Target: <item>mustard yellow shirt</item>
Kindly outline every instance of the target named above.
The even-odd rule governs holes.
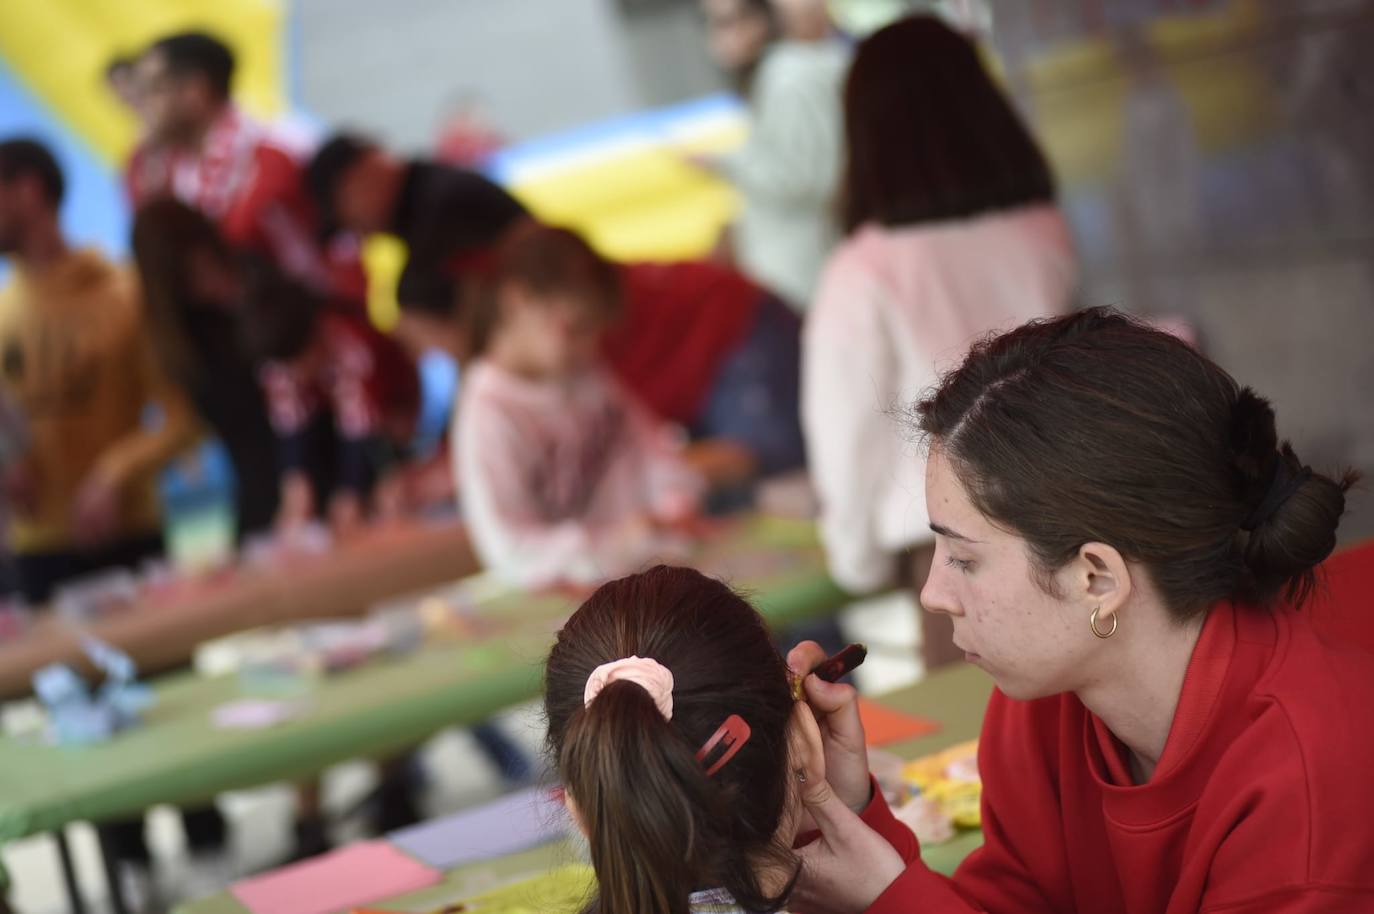
[[[32,514],[12,510],[9,527],[10,548],[18,553],[60,550],[73,545],[73,503],[82,484],[95,473],[123,491],[121,535],[147,534],[160,528],[160,518],[153,482],[154,472],[193,440],[197,432],[188,401],[159,371],[143,321],[141,301],[134,278],[93,251],[71,251],[58,261],[37,271],[16,267],[11,283],[0,291],[0,385],[27,422],[28,458],[37,475],[37,500]],[[142,422],[148,404],[159,405],[162,419],[155,427]]]

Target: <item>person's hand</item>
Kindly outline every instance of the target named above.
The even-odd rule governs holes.
[[[824,777],[814,777],[807,771],[807,779],[801,786],[802,803],[820,832],[820,838],[796,851],[802,862],[799,879],[792,898],[798,909],[819,914],[863,914],[907,867],[896,849],[857,816]]]
[[[73,532],[77,543],[86,546],[98,545],[111,539],[115,533],[119,522],[121,495],[119,488],[110,480],[98,474],[90,474],[78,488],[73,504],[72,513]]]
[[[824,745],[827,779],[843,804],[856,813],[860,812],[870,803],[872,790],[864,729],[859,715],[856,690],[850,685],[825,682],[810,673],[826,659],[825,651],[813,640],[799,643],[787,656],[788,667],[796,675],[805,677],[803,681],[804,696],[815,714]]]
[[[298,531],[307,525],[314,516],[314,498],[309,480],[304,474],[293,472],[283,477],[280,502],[276,520],[276,527],[280,533],[287,534]]]
[[[442,454],[406,468],[403,472],[406,510],[417,511],[436,506],[454,504],[457,494],[453,466],[446,454]]]
[[[402,520],[406,514],[410,501],[408,497],[408,478],[403,471],[388,474],[378,481],[373,489],[371,500],[373,522],[379,524],[393,524]]]
[[[342,491],[332,496],[329,505],[329,521],[331,530],[337,540],[345,540],[361,531],[363,527],[363,510],[361,497],[355,492]]]

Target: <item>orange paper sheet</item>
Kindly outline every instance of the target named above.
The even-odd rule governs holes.
[[[917,738],[937,731],[941,725],[933,721],[900,712],[861,697],[858,701],[860,716],[864,726],[868,746],[882,747]]]

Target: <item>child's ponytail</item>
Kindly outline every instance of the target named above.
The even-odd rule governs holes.
[[[589,838],[592,862],[598,877],[601,914],[686,914],[697,875],[709,868],[707,841],[713,837],[709,824],[715,812],[709,783],[691,748],[663,717],[649,693],[635,683],[622,681],[609,684],[597,698],[570,722],[558,763],[568,791],[573,796]]]
[[[578,610],[560,633],[547,663],[545,704],[551,754],[590,843],[600,893],[588,914],[687,914],[693,891],[724,889],[744,911],[771,912],[783,908],[799,868],[785,826],[794,794],[786,732],[794,707],[785,666],[756,611],[728,587],[693,570],[661,566],[602,586]]]

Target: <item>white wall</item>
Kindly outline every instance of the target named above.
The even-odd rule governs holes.
[[[525,138],[708,92],[720,85],[704,54],[694,2],[661,3],[626,16],[615,0],[360,0],[295,0],[302,98],[307,108],[330,124],[365,129],[409,150],[430,147],[443,110],[459,92],[475,92],[499,128],[513,138]]]

